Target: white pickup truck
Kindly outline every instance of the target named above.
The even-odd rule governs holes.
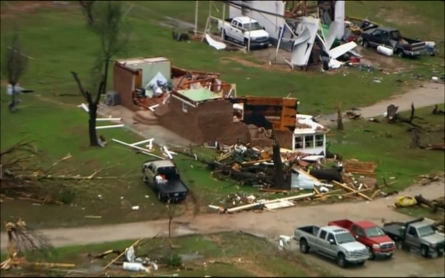
[[[270,43],[270,37],[268,32],[255,20],[246,16],[241,17],[230,18],[218,21],[218,29],[222,34],[225,40],[232,40],[240,43],[247,47],[249,43],[248,42],[250,37],[250,48],[264,47],[268,47]]]

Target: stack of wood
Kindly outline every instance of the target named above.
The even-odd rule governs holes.
[[[375,170],[378,166],[374,163],[368,162],[361,162],[355,159],[350,159],[352,160],[347,160],[344,165],[344,168],[345,172],[354,174],[365,175],[373,175]]]

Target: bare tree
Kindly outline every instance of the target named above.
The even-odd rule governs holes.
[[[113,57],[121,53],[125,50],[128,39],[128,33],[124,26],[123,15],[122,2],[108,1],[103,2],[98,2],[94,7],[95,22],[91,29],[99,38],[101,48],[96,61],[92,69],[93,84],[92,88],[97,93],[93,96],[90,90],[85,90],[76,72],[71,72],[78,86],[80,92],[88,104],[89,114],[89,128],[90,146],[99,146],[96,130],[96,122],[97,112],[100,96],[106,92],[107,81],[109,65]]]
[[[92,1],[78,1],[85,16],[87,21],[87,25],[90,26],[90,27],[94,25],[94,24],[93,5],[95,1],[94,0]]]
[[[21,77],[25,72],[28,64],[28,56],[22,53],[22,48],[19,41],[19,37],[17,33],[14,33],[11,42],[5,49],[3,57],[2,74],[7,78],[9,86],[11,84],[11,103],[9,106],[10,111],[14,112],[17,103],[16,96],[16,86],[18,82]]]

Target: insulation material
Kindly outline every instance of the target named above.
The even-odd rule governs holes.
[[[294,44],[291,57],[291,64],[297,66],[307,66],[312,50],[319,27],[320,23],[320,20],[316,18],[302,17],[300,24],[300,26],[304,26],[308,31],[311,36],[304,42],[298,44]]]
[[[205,37],[206,40],[209,45],[218,50],[221,50],[226,48],[226,44],[221,42],[219,42],[213,39],[210,35],[206,34]]]

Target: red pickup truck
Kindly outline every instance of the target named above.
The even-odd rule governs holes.
[[[343,220],[332,221],[327,224],[330,226],[337,226],[349,230],[352,235],[357,239],[357,241],[363,244],[368,248],[369,254],[369,258],[372,260],[378,257],[384,257],[391,258],[395,249],[395,243],[390,237],[386,235],[382,229],[375,224],[369,221],[361,221],[353,222],[349,220],[345,219]]]

